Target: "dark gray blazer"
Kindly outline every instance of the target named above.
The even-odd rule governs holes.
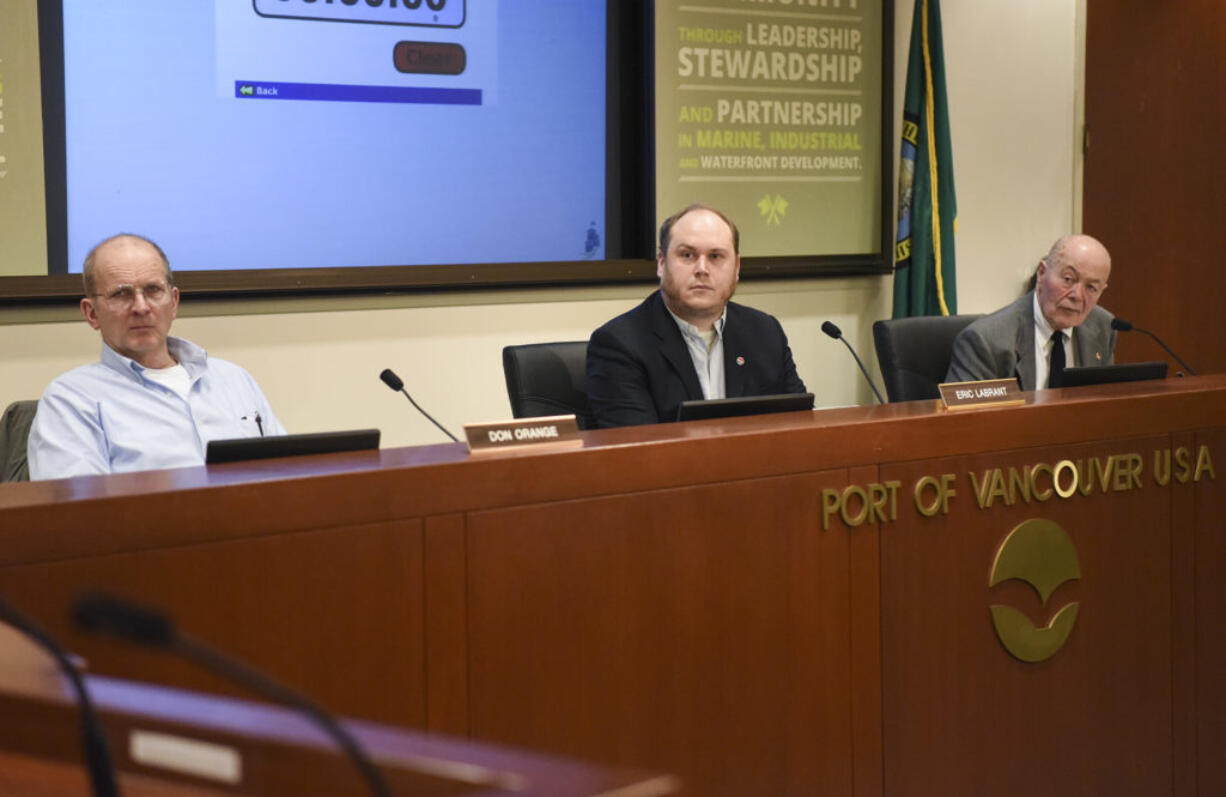
[[[956,382],[1017,377],[1023,390],[1034,390],[1036,383],[1035,362],[1034,303],[1033,290],[1007,306],[972,323],[961,332],[954,341],[952,358],[945,382]],[[1078,366],[1108,365],[1113,363],[1116,332],[1111,327],[1112,314],[1101,307],[1095,307],[1083,323],[1071,331]]]
[[[681,401],[704,398],[689,351],[658,290],[638,306],[608,322],[593,333],[588,344],[585,389],[597,427],[609,427],[674,421]],[[787,340],[778,320],[766,313],[729,302],[724,330],[725,394],[731,397],[807,392],[797,373]]]

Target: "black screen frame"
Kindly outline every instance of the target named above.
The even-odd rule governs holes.
[[[180,290],[196,299],[378,294],[501,288],[556,287],[649,283],[657,280],[655,259],[654,134],[654,72],[651,48],[643,44],[653,41],[653,0],[608,0],[606,104],[606,259],[599,261],[565,261],[428,265],[392,264],[377,266],[199,271],[175,270],[175,280]],[[0,277],[0,305],[63,304],[79,300],[82,281],[68,269],[62,0],[37,0],[40,40],[48,254],[47,275]],[[879,251],[870,254],[742,258],[742,279],[838,277],[892,273],[893,267],[893,76],[893,0],[882,0],[882,65],[881,230]]]
[[[789,393],[783,394],[758,395],[713,399],[685,400],[678,407],[677,422],[728,418],[788,412],[813,411],[815,404],[815,396],[811,393]]]
[[[380,445],[381,431],[376,428],[314,433],[305,433],[211,440],[206,443],[205,465],[212,465],[264,459],[276,459],[301,456],[362,451],[377,451]]]
[[[1062,387],[1078,387],[1129,382],[1161,380],[1168,377],[1168,364],[1164,361],[1146,361],[1133,363],[1116,363],[1107,365],[1076,367],[1069,367],[1064,370]]]

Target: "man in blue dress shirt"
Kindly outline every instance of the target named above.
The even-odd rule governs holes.
[[[85,295],[79,306],[87,323],[102,334],[101,361],[72,370],[55,379],[42,394],[29,438],[28,453],[31,479],[61,478],[78,475],[158,469],[202,464],[208,440],[286,433],[253,378],[239,366],[209,356],[196,344],[168,335],[180,301],[165,253],[153,241],[133,234],[119,234],[100,243],[86,257],[83,274]]]

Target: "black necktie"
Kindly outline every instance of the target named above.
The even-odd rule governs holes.
[[[1048,388],[1060,388],[1063,383],[1063,374],[1066,364],[1066,360],[1064,344],[1064,333],[1056,330],[1051,337],[1052,345],[1049,368]]]

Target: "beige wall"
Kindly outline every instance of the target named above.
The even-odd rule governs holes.
[[[585,338],[596,325],[639,302],[647,286],[465,293],[400,297],[250,301],[183,309],[174,331],[204,345],[212,354],[238,362],[252,372],[291,432],[375,426],[384,430],[384,446],[440,442],[442,435],[376,379],[385,366],[397,370],[416,399],[458,435],[464,423],[510,417],[501,368],[503,344]],[[987,312],[1012,298],[1046,246],[1074,223],[1075,167],[1073,144],[1077,128],[1078,67],[1083,41],[1077,18],[1082,0],[1034,0],[1024,3],[945,0],[942,11],[959,209],[958,294],[961,312]],[[873,399],[844,347],[820,333],[822,320],[833,320],[871,364],[871,323],[890,314],[891,277],[863,277],[846,279],[745,282],[738,291],[739,300],[779,316],[788,333],[800,374],[823,407],[869,402]],[[0,407],[17,398],[35,397],[56,374],[97,357],[97,338],[72,309],[51,310],[0,309]],[[911,9],[909,0],[896,0],[896,120],[900,114]]]

